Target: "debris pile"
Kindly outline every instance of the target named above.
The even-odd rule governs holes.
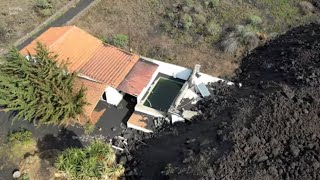
[[[128,169],[126,177],[185,179],[283,179],[320,179],[320,24],[311,24],[296,28],[261,47],[257,48],[254,52],[242,60],[242,63],[233,82],[242,82],[242,87],[229,86],[222,84],[214,84],[214,95],[200,102],[196,110],[201,111],[202,115],[198,116],[193,123],[177,125],[165,128],[154,134],[152,138],[145,140],[146,145],[139,144],[132,149],[133,160],[127,162]]]

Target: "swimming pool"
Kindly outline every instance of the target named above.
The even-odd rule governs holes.
[[[170,78],[160,77],[156,80],[155,85],[148,95],[144,102],[144,105],[155,109],[164,112],[168,110],[176,97],[180,91],[185,81],[178,79]]]

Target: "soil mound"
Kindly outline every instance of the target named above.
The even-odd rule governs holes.
[[[126,173],[128,178],[136,177],[148,179],[272,179],[320,179],[320,24],[312,24],[296,28],[259,48],[242,60],[242,63],[234,80],[243,84],[241,88],[227,86],[223,84],[214,84],[215,94],[211,97],[200,102],[197,108],[203,114],[195,119],[193,123],[184,125],[177,125],[165,128],[153,135],[154,137],[144,141],[145,145],[140,144],[132,151],[134,159],[126,163],[129,169]]]

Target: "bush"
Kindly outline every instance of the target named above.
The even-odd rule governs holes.
[[[4,37],[6,35],[7,31],[7,29],[5,25],[4,24],[0,24],[0,37]]]
[[[113,35],[110,39],[109,38],[106,42],[120,48],[122,48],[128,45],[129,41],[129,39],[128,35],[120,34],[117,34]]]
[[[47,0],[37,0],[35,5],[37,8],[44,9],[51,9],[52,7],[51,3]]]
[[[193,17],[194,22],[198,27],[198,25],[202,25],[206,23],[207,21],[205,16],[201,14],[195,14]]]
[[[258,46],[260,41],[256,32],[252,26],[247,26],[237,25],[234,30],[227,35],[224,39],[221,44],[223,48],[226,53],[233,54],[237,52],[240,48],[244,48],[245,50],[250,51]]]
[[[220,35],[222,29],[219,24],[215,23],[217,22],[213,20],[211,21],[206,25],[205,29],[207,34],[215,36]]]
[[[172,26],[170,22],[168,21],[164,21],[160,26],[161,29],[165,32],[170,32],[172,28]]]
[[[206,7],[213,8],[217,7],[220,3],[220,0],[205,0],[204,4],[205,4]]]
[[[74,179],[116,179],[124,173],[124,169],[122,165],[116,164],[116,156],[111,146],[101,141],[96,141],[84,148],[74,148],[68,149],[61,154],[57,159],[55,164],[56,168],[67,176],[67,178]]]
[[[52,15],[52,10],[50,9],[42,9],[37,12],[42,16],[45,17]]]
[[[254,16],[250,16],[249,19],[249,23],[253,25],[258,25],[262,23],[263,22],[261,18],[258,16],[252,15]]]
[[[259,46],[259,42],[260,42],[258,35],[254,32],[249,32],[245,34],[244,39],[244,44],[246,47],[248,51],[250,51],[254,49]]]
[[[85,135],[86,134],[90,134],[94,131],[95,127],[96,126],[88,122],[83,126],[84,130]]]
[[[304,14],[308,14],[313,12],[315,9],[315,8],[312,3],[311,3],[307,1],[302,1],[298,3],[300,4],[299,5],[301,10]]]
[[[229,54],[234,54],[239,48],[239,43],[236,38],[232,37],[230,37],[226,38],[226,39],[222,41],[222,47],[224,48],[224,52],[228,53]]]
[[[30,141],[32,139],[32,135],[31,131],[30,131],[26,129],[22,129],[22,128],[18,130],[13,132],[9,133],[8,138],[9,143],[24,143]]]
[[[194,1],[192,0],[185,0],[185,5],[189,6],[190,7],[194,5]]]
[[[180,19],[180,23],[181,23],[183,29],[185,30],[189,30],[190,26],[191,27],[193,23],[192,17],[188,14],[183,14]]]

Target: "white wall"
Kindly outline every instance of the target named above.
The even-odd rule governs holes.
[[[144,57],[141,57],[146,60],[154,63],[159,65],[158,69],[160,73],[161,73],[165,74],[169,76],[173,76],[174,78],[178,78],[183,80],[187,80],[191,74],[193,70],[179,66],[172,64],[171,64],[156,60]]]
[[[127,123],[127,127],[130,128],[142,131],[146,133],[151,133],[154,131],[138,126],[137,126],[128,122]]]
[[[137,104],[135,107],[135,111],[136,111],[146,114],[156,117],[165,117],[166,113],[160,111],[149,107],[145,106],[142,104]]]
[[[105,90],[107,101],[107,103],[117,106],[123,98],[124,94],[121,93],[115,89],[109,86],[105,89]]]
[[[234,83],[227,81],[223,79],[211,76],[203,73],[199,73],[200,75],[200,77],[198,78],[196,78],[196,84],[198,84],[202,82],[207,85],[208,83],[212,83],[220,81],[224,81],[227,82],[228,85],[233,85]]]
[[[154,73],[151,78],[147,86],[145,87],[144,88],[138,96],[137,99],[138,104],[140,101],[141,101],[145,94],[148,90],[154,81],[157,76],[159,72],[159,67]]]

